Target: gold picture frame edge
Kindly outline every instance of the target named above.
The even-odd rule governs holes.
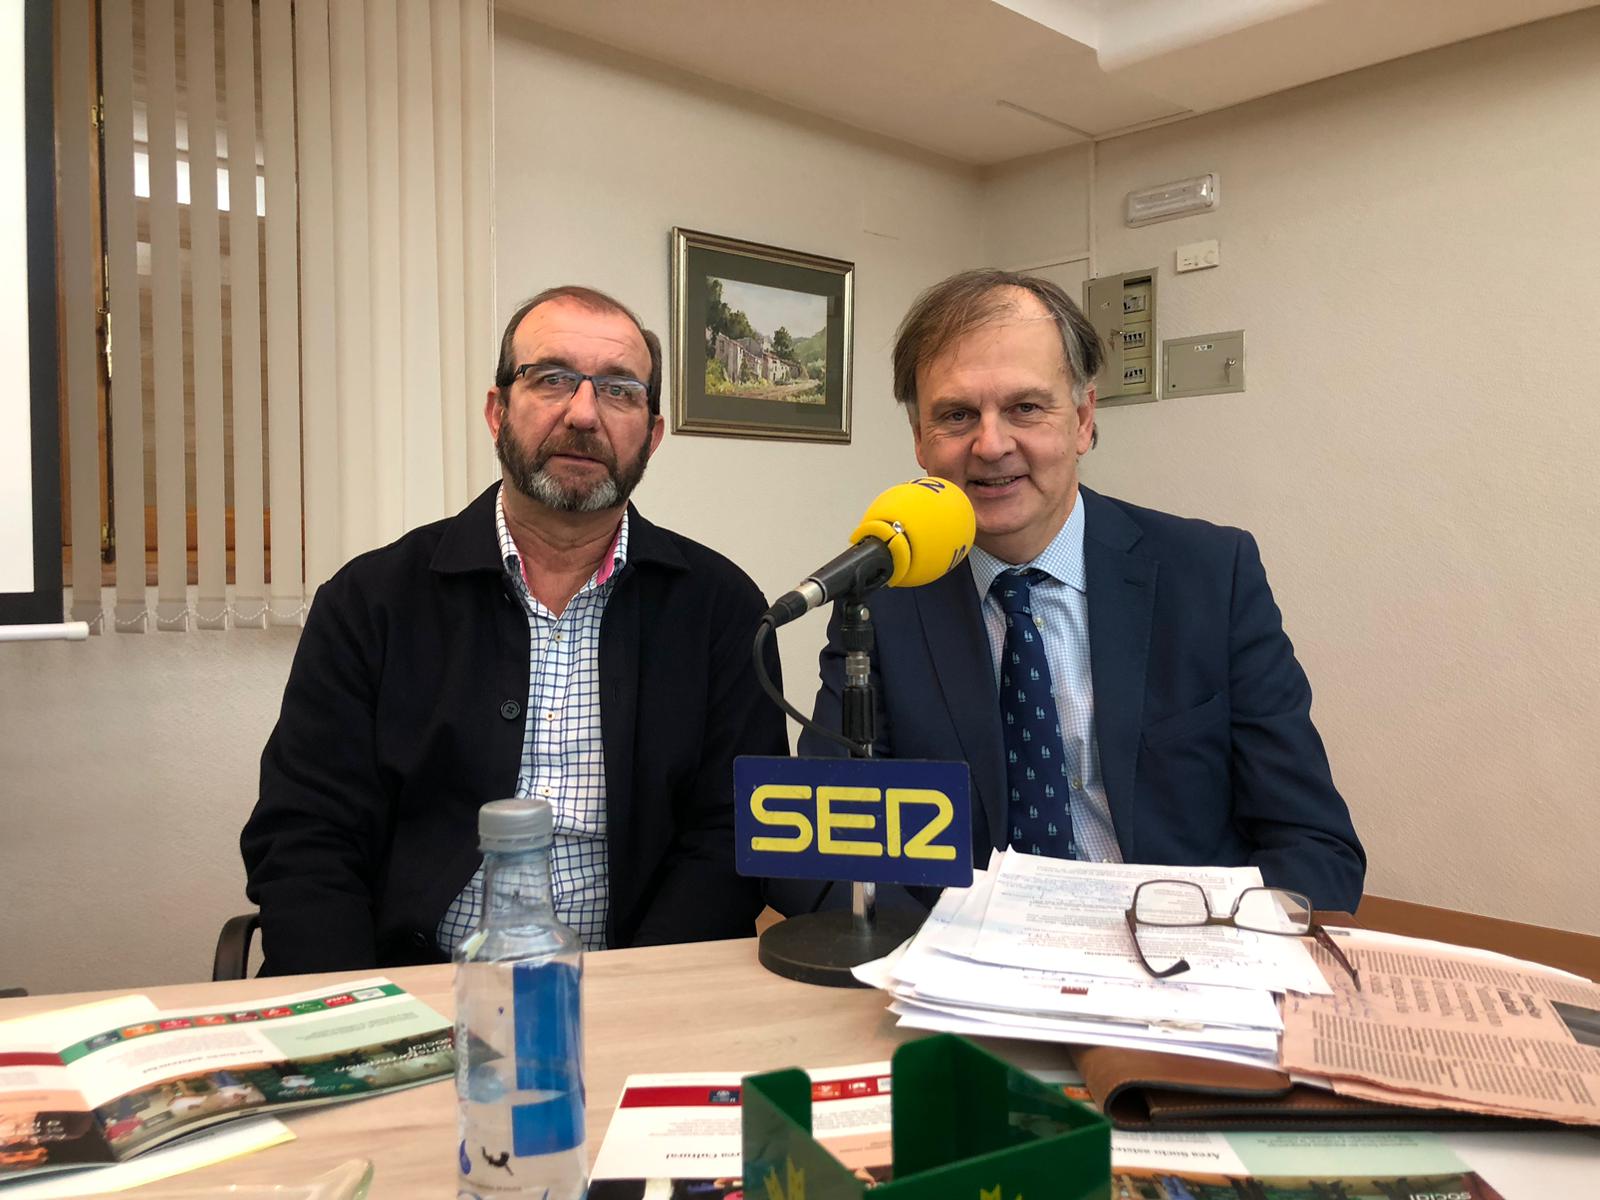
[[[671,227],[670,298],[670,342],[672,354],[672,433],[733,438],[743,437],[838,444],[849,444],[852,437],[854,262],[681,227]],[[843,365],[841,387],[842,428],[821,430],[776,429],[749,422],[691,419],[687,412],[686,382],[687,334],[684,318],[686,312],[687,256],[691,249],[721,250],[791,266],[834,272],[843,279]]]

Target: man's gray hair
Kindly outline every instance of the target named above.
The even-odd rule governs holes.
[[[893,354],[893,387],[895,398],[914,412],[917,404],[916,381],[917,371],[964,335],[1015,310],[1015,300],[1007,292],[1016,288],[1034,295],[1058,327],[1075,403],[1083,404],[1089,386],[1102,367],[1104,355],[1100,339],[1082,310],[1058,285],[1037,276],[988,268],[965,271],[942,281],[921,294],[898,327]]]

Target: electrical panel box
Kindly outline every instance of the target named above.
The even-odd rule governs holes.
[[[1156,271],[1152,269],[1090,279],[1084,282],[1084,310],[1107,351],[1096,389],[1099,404],[1145,403],[1158,399],[1154,351],[1156,336]]]
[[[1173,398],[1245,391],[1244,332],[1240,330],[1165,341],[1162,345],[1163,375],[1162,397]]]

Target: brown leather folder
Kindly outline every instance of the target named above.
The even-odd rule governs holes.
[[[1293,1083],[1287,1073],[1188,1056],[1114,1047],[1075,1046],[1073,1056],[1089,1092],[1116,1128],[1132,1130],[1262,1130],[1266,1131],[1455,1130],[1556,1127],[1553,1123],[1465,1112],[1379,1104]]]

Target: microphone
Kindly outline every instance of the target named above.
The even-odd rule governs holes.
[[[814,608],[847,595],[859,596],[883,586],[914,587],[933,582],[958,565],[969,553],[977,530],[972,505],[959,487],[942,478],[924,477],[886,489],[869,506],[851,538],[852,546],[800,582],[796,588],[779,597],[763,618],[775,627],[795,619]]]

